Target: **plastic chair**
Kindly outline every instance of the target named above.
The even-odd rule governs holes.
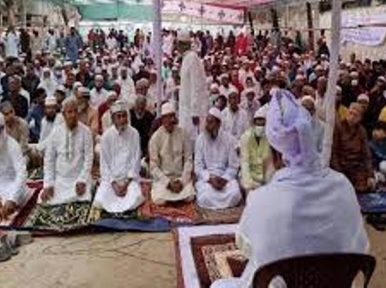
[[[314,255],[296,257],[280,260],[264,266],[257,270],[254,276],[254,288],[268,288],[272,280],[278,276],[282,277],[288,288],[351,288],[354,280],[361,271],[364,276],[364,288],[367,288],[375,268],[376,264],[375,258],[369,255],[359,254],[318,254]]]

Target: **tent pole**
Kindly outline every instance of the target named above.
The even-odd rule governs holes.
[[[341,30],[341,20],[342,4],[342,0],[333,0],[332,6],[331,23],[332,30],[331,31],[331,41],[330,62],[328,79],[328,83],[326,95],[326,128],[324,137],[322,157],[323,167],[329,167],[330,163],[332,149],[334,128],[335,127],[336,105],[336,85],[338,78],[339,55],[341,42],[340,40]]]
[[[153,26],[153,46],[155,57],[155,64],[157,72],[156,92],[157,98],[157,115],[160,116],[161,111],[162,93],[163,95],[162,82],[162,37],[161,33],[162,27],[161,4],[161,0],[153,0],[154,13]]]

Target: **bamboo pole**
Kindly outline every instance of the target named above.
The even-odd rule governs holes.
[[[161,106],[163,90],[162,87],[162,72],[161,74],[162,68],[162,37],[161,33],[162,27],[161,2],[161,0],[153,0],[154,9],[153,30],[153,46],[155,57],[155,62],[157,73],[156,91],[157,99],[157,115],[159,116],[161,112]]]
[[[332,7],[332,15],[331,25],[332,29],[331,34],[331,40],[330,63],[328,79],[328,85],[326,95],[326,127],[324,137],[322,157],[322,161],[323,167],[329,167],[330,163],[333,140],[334,126],[335,128],[336,104],[336,85],[338,78],[339,53],[340,49],[341,14],[342,10],[342,5],[341,0],[333,0]]]

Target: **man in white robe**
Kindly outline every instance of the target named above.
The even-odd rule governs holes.
[[[58,126],[52,131],[51,138],[45,151],[44,164],[44,189],[41,195],[41,200],[46,203],[52,205],[81,201],[90,201],[92,184],[91,174],[91,170],[93,162],[93,145],[92,134],[89,128],[78,121],[77,100],[69,98],[63,102],[62,111],[65,122]]]
[[[142,193],[139,183],[140,159],[141,155],[140,140],[138,132],[130,126],[129,121],[128,105],[125,101],[119,100],[114,103],[110,109],[114,125],[107,130],[102,136],[100,146],[100,157],[101,183],[97,191],[93,206],[101,208],[110,213],[122,213],[127,211],[134,210],[142,204],[145,199]]]
[[[165,202],[188,201],[192,201],[195,194],[192,181],[193,161],[191,142],[188,135],[181,127],[177,127],[176,111],[172,103],[165,103],[162,107],[161,118],[162,116],[162,125],[153,135],[149,142],[150,170],[154,180],[151,194],[153,202],[159,205],[167,204]]]
[[[37,145],[37,149],[42,152],[46,149],[52,132],[55,127],[63,123],[64,120],[62,114],[57,112],[58,107],[56,98],[53,96],[48,96],[45,100],[45,115],[42,120],[39,141]]]
[[[104,84],[104,81],[103,76],[99,74],[95,76],[95,86],[90,92],[91,97],[90,98],[90,104],[92,109],[98,110],[99,106],[107,100],[108,96],[108,92],[107,90],[103,88]]]
[[[209,107],[209,92],[206,83],[206,76],[204,67],[202,62],[195,51],[191,48],[191,39],[189,33],[185,32],[181,32],[178,36],[178,50],[184,55],[180,73],[181,77],[181,81],[179,95],[179,106],[178,110],[179,114],[179,125],[188,132],[193,141],[197,137],[200,132],[200,128],[204,126],[204,120],[207,114]]]
[[[18,46],[19,44],[19,38],[15,31],[14,32],[14,28],[9,28],[9,30],[6,34],[4,38],[5,52],[5,56],[6,58],[11,57],[18,58],[19,52]]]
[[[0,222],[4,219],[6,219],[16,211],[18,205],[25,194],[25,183],[27,178],[26,163],[25,158],[23,157],[21,149],[18,143],[13,138],[8,136],[5,129],[5,120],[3,114],[0,112],[0,185]]]
[[[120,70],[120,77],[117,82],[121,87],[121,98],[127,102],[132,104],[135,100],[135,86],[134,82],[131,77],[128,73],[128,68],[123,66]]]
[[[275,173],[270,183],[249,194],[247,200],[247,205],[240,221],[236,242],[249,261],[245,270],[240,278],[219,280],[213,284],[211,288],[243,288],[252,287],[252,282],[255,272],[259,267],[281,259],[309,254],[332,253],[365,253],[368,249],[368,240],[354,189],[347,178],[343,175],[329,168],[322,168],[320,160],[313,141],[310,115],[296,102],[295,98],[289,91],[279,90],[274,95],[271,101],[267,117],[267,124],[266,129],[269,142],[281,154],[286,167],[279,170]]]
[[[197,180],[195,187],[196,188],[197,202],[200,207],[211,209],[223,209],[236,206],[242,198],[239,185],[236,178],[239,167],[239,160],[237,156],[236,149],[237,141],[228,133],[221,129],[222,115],[218,109],[214,107],[210,109],[206,122],[205,130],[199,136],[196,142],[195,151],[195,159],[194,163]]]
[[[43,68],[43,74],[38,88],[42,88],[45,89],[47,96],[53,96],[58,85],[53,78],[51,71],[48,67],[44,67],[46,68]]]
[[[222,111],[222,120],[223,118],[222,128],[233,136],[238,140],[240,140],[242,134],[249,128],[250,124],[248,113],[242,108],[241,109],[239,94],[237,91],[233,91],[229,94],[228,101],[228,107]]]

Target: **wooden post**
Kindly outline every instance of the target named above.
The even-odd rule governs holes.
[[[306,4],[307,14],[307,28],[309,29],[308,34],[308,49],[314,51],[314,45],[315,41],[313,27],[313,19],[311,3],[307,2]]]

